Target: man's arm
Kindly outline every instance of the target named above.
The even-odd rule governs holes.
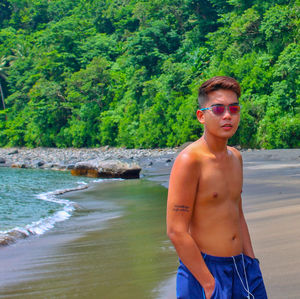
[[[244,215],[242,208],[242,200],[240,200],[240,222],[242,234],[243,253],[253,258],[255,258],[250,236],[248,228]]]
[[[248,228],[244,215],[242,207],[242,198],[240,198],[239,207],[240,221],[242,236],[243,253],[253,258],[255,258],[250,236]],[[243,172],[243,161],[240,152],[235,149],[234,150],[240,162],[242,170],[242,174]]]
[[[175,248],[179,257],[199,282],[204,289],[207,298],[210,298],[212,293],[213,293],[215,282],[214,278],[207,267],[204,261],[200,251],[197,245],[189,232],[189,226],[193,212],[193,208],[198,186],[199,170],[199,164],[192,154],[182,153],[177,158],[174,164],[171,172],[168,195],[167,214],[167,233]]]

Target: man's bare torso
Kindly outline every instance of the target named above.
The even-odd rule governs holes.
[[[187,154],[192,156],[197,162],[199,172],[198,182],[192,216],[189,229],[190,233],[200,250],[205,253],[217,256],[231,256],[241,253],[243,249],[242,246],[240,220],[241,197],[242,185],[242,167],[241,162],[238,156],[240,154],[233,148],[227,146],[227,154],[222,157],[217,157],[208,151],[202,143],[197,141],[186,148],[181,154]]]

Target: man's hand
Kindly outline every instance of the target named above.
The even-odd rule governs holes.
[[[205,292],[205,295],[206,299],[211,299],[211,297],[214,291],[215,287],[215,280],[213,280],[213,283],[208,285],[209,286],[203,287]]]

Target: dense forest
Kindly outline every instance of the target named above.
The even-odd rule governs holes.
[[[240,82],[242,88],[240,129],[229,143],[254,148],[281,148],[300,147],[300,123],[299,70],[300,62],[299,31],[299,0],[293,0],[124,0],[0,0],[0,81],[1,85],[0,124],[0,146],[93,147],[105,145],[133,148],[171,147],[200,138],[203,129],[196,118],[197,102],[197,91],[201,83],[215,75],[232,76]]]

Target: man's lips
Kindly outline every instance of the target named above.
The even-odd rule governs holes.
[[[223,130],[228,131],[230,131],[231,130],[233,126],[230,124],[225,124],[221,126]]]

